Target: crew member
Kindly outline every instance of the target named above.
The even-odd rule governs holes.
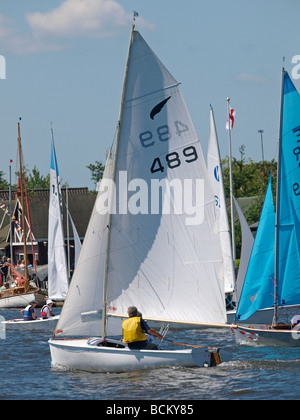
[[[123,335],[123,341],[127,344],[130,349],[140,349],[159,350],[156,344],[148,342],[145,332],[148,334],[158,337],[161,340],[163,340],[163,336],[148,326],[148,325],[138,314],[138,309],[134,306],[128,307],[128,316],[129,318],[122,323]]]
[[[21,310],[21,313],[23,317],[24,321],[32,321],[37,319],[35,312],[35,310],[37,303],[35,300],[32,300],[28,306],[25,309]]]
[[[53,317],[54,316],[52,311],[53,301],[51,299],[47,299],[46,302],[46,306],[45,304],[41,310],[41,318],[44,319],[49,319]]]

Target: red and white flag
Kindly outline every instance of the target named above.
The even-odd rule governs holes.
[[[229,129],[232,130],[234,125],[235,113],[234,109],[233,109],[230,107],[229,119],[227,120],[226,125],[226,129],[229,130]]]

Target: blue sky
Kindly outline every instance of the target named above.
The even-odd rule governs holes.
[[[21,131],[25,163],[31,170],[35,164],[44,176],[49,172],[50,162],[51,121],[53,125],[58,163],[62,180],[74,187],[86,186],[93,188],[89,171],[86,166],[98,160],[105,162],[105,152],[113,141],[117,125],[124,72],[133,12],[138,10],[139,16],[136,22],[136,28],[176,79],[181,82],[182,91],[206,156],[209,125],[209,104],[214,107],[222,158],[228,154],[228,142],[225,124],[227,117],[227,97],[231,97],[231,105],[236,111],[235,127],[232,133],[233,156],[239,157],[238,149],[243,143],[246,147],[246,157],[261,161],[261,151],[259,129],[264,129],[265,158],[269,160],[277,157],[279,107],[282,63],[285,56],[285,67],[290,73],[295,66],[292,62],[293,57],[300,54],[300,33],[299,28],[300,0],[209,0],[121,0],[11,0],[0,3],[0,54],[6,59],[6,79],[0,80],[0,122],[1,170],[7,175],[10,158],[14,160],[13,171],[16,167],[18,118],[22,116]],[[295,86],[300,90],[300,80],[294,79]]]

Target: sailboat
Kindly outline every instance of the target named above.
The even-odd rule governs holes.
[[[242,231],[242,248],[240,264],[237,280],[236,278],[233,261],[232,243],[226,203],[226,199],[223,178],[221,159],[213,109],[211,105],[210,114],[210,127],[208,148],[207,157],[207,166],[215,198],[216,210],[216,214],[219,224],[219,231],[224,265],[225,295],[227,301],[233,308],[227,310],[227,321],[229,325],[235,321],[236,313],[235,302],[239,302],[241,291],[242,290],[249,261],[253,245],[254,239],[245,217],[235,197],[233,195],[233,201],[239,217]],[[251,321],[256,323],[272,321],[272,308],[270,309],[257,312],[251,317]]]
[[[18,122],[18,142],[19,164],[19,180],[18,184],[19,186],[20,206],[22,214],[20,225],[20,230],[22,234],[24,250],[24,254],[25,266],[24,275],[16,270],[12,265],[10,268],[13,273],[13,281],[8,284],[6,290],[2,290],[0,294],[0,309],[16,308],[21,307],[25,307],[31,300],[36,300],[40,306],[45,303],[45,293],[33,284],[29,279],[27,252],[27,242],[28,238],[26,230],[27,225],[27,221],[25,213],[25,199],[24,169],[22,149],[20,129],[20,122]],[[17,277],[17,283],[14,281]],[[11,231],[10,235],[12,235]]]
[[[136,305],[148,322],[168,322],[174,324],[206,325],[227,327],[221,251],[216,223],[214,199],[200,144],[182,96],[179,84],[160,61],[133,25],[131,34],[122,95],[117,137],[113,161],[110,153],[107,159],[104,174],[78,261],[63,309],[53,338],[49,341],[52,365],[93,372],[118,372],[172,366],[212,366],[218,358],[219,350],[212,348],[203,348],[180,350],[128,350],[121,341],[110,338],[121,334],[120,320],[125,318],[129,306]]]
[[[54,143],[53,133],[53,129],[51,129],[52,136],[51,149],[50,184],[49,214],[48,243],[48,294],[51,299],[61,301],[66,297],[68,286],[67,269],[64,240],[62,220],[62,208],[60,182]],[[53,332],[59,319],[59,315],[46,319],[38,318],[33,321],[26,321],[18,318],[5,321],[2,322],[6,329],[15,330],[48,330]],[[35,296],[31,296],[27,303],[35,299]],[[44,294],[41,306],[46,303]]]
[[[300,231],[300,146],[300,97],[287,72],[283,68],[282,75],[281,106],[280,118],[279,147],[276,212],[274,207],[270,180],[255,242],[237,315],[236,324],[233,328],[237,341],[256,343],[261,345],[300,346],[300,335],[299,326],[286,325],[279,323],[279,308],[300,305],[300,249],[299,245]],[[274,306],[274,319],[272,325],[250,325],[246,327],[239,325],[239,320],[247,317],[258,310]]]

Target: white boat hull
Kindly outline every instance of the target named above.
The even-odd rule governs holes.
[[[51,339],[49,342],[52,361],[52,367],[62,367],[73,370],[79,370],[91,372],[123,372],[143,370],[165,367],[173,367],[177,366],[192,367],[209,367],[213,365],[212,351],[204,348],[173,351],[169,350],[132,350],[125,348],[105,347],[93,344],[88,344],[92,341],[86,339],[80,340],[65,340]]]
[[[295,330],[281,329],[273,329],[271,325],[253,325],[245,326],[237,325],[232,327],[232,331],[234,332],[237,343],[246,345],[267,346],[295,347],[300,347],[300,331]]]
[[[22,319],[14,319],[1,322],[6,331],[7,330],[22,330],[45,331],[50,331],[54,332],[56,326],[59,319],[59,315],[55,316],[50,319],[39,319],[32,321],[25,321]]]
[[[45,304],[45,300],[44,296],[39,293],[35,292],[31,292],[31,293],[18,294],[11,296],[0,298],[0,309],[20,308],[24,308],[33,300],[37,300],[39,304],[38,306]]]

